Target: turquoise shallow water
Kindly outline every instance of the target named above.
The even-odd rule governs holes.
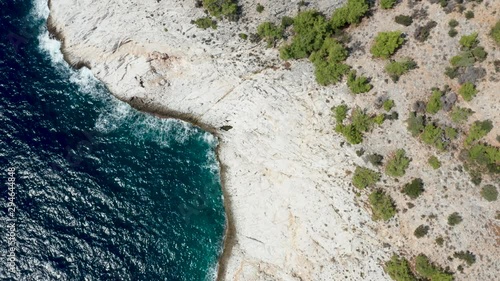
[[[216,139],[211,135],[183,122],[157,118],[134,110],[113,98],[101,84],[85,69],[78,71],[70,69],[62,59],[57,41],[49,39],[45,26],[47,11],[44,1],[36,2],[10,0],[0,2],[0,26],[6,31],[0,40],[0,109],[0,177],[3,183],[7,181],[9,167],[15,168],[15,207],[14,217],[15,231],[5,227],[0,228],[0,246],[2,250],[0,280],[209,280],[213,278],[218,257],[221,251],[225,220],[218,166],[215,155]],[[5,184],[0,189],[0,220],[3,226],[12,224],[6,204],[12,199]],[[6,254],[14,245],[16,274],[9,271]],[[4,237],[15,236],[15,244],[10,244]]]

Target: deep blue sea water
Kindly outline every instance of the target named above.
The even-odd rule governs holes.
[[[225,221],[218,167],[215,155],[216,139],[209,134],[180,121],[161,119],[136,111],[112,97],[99,81],[95,80],[87,69],[71,70],[62,59],[58,42],[49,38],[45,25],[48,12],[45,1],[1,0],[0,5],[0,177],[0,280],[203,280],[212,279],[221,250]],[[16,273],[9,272],[8,255],[12,245],[15,253],[14,266]],[[14,193],[8,190],[8,178],[15,178]],[[7,209],[11,200],[15,206],[15,211]],[[16,169],[12,176],[8,175],[9,168]]]

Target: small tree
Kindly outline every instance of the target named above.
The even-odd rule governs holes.
[[[387,59],[394,54],[399,47],[404,43],[403,33],[399,31],[393,31],[391,32],[380,32],[375,39],[375,41],[371,49],[371,53],[376,57]]]
[[[467,122],[468,118],[475,112],[468,108],[464,108],[455,106],[452,110],[451,113],[451,118],[453,122],[461,124]]]
[[[283,29],[270,22],[262,22],[257,28],[257,34],[267,42],[267,46],[268,48],[273,47],[276,43],[276,41],[282,38],[283,38]]]
[[[415,260],[415,269],[417,273],[424,277],[434,281],[453,281],[453,275],[444,271],[444,270],[439,267],[432,264],[428,258],[428,257],[423,254],[419,254]]]
[[[463,221],[463,219],[459,214],[458,212],[454,212],[448,216],[448,225],[453,226],[457,225]]]
[[[352,182],[354,186],[360,189],[363,189],[369,186],[373,186],[376,182],[380,180],[381,175],[377,172],[370,169],[358,166],[357,166],[354,173],[353,177]]]
[[[395,205],[391,197],[381,190],[377,190],[372,192],[369,196],[369,201],[371,205],[374,220],[382,220],[386,221],[393,217],[396,213]]]
[[[441,98],[444,94],[440,91],[438,90],[434,90],[427,104],[426,111],[431,114],[436,114],[442,107],[442,103]]]
[[[404,188],[403,186],[402,192],[408,196],[412,199],[416,199],[418,196],[422,194],[424,190],[423,186],[424,186],[423,180],[419,178],[415,178],[417,179],[413,179],[410,183],[405,184]]]
[[[353,70],[349,73],[347,80],[347,84],[350,89],[352,93],[356,94],[363,93],[370,91],[372,89],[372,85],[369,83],[369,79],[367,77],[361,76],[356,77],[356,72],[357,71]]]
[[[469,82],[465,82],[461,87],[458,92],[466,101],[471,101],[473,97],[475,97],[478,91],[476,90],[475,85]]]
[[[394,280],[399,281],[416,281],[418,280],[412,272],[408,261],[404,258],[400,258],[396,255],[393,255],[390,260],[385,263],[385,270],[390,277]]]
[[[486,200],[490,202],[496,201],[498,197],[498,192],[495,186],[491,185],[486,185],[482,188],[481,193],[482,197]]]
[[[411,159],[406,156],[406,153],[404,149],[398,149],[394,155],[388,162],[385,171],[387,175],[394,177],[400,177],[404,175],[411,161]]]
[[[424,129],[424,120],[423,116],[419,115],[418,115],[414,112],[410,112],[409,117],[406,121],[407,123],[407,128],[410,133],[415,137],[419,135]]]
[[[469,145],[485,136],[492,130],[493,126],[492,122],[489,120],[486,120],[482,121],[475,121],[469,131],[469,133],[465,141],[465,145]]]

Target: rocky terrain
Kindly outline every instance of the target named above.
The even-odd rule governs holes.
[[[333,86],[321,86],[315,81],[313,65],[307,60],[281,61],[278,50],[238,37],[240,33],[252,34],[263,20],[278,22],[284,16],[295,16],[299,10],[314,8],[329,15],[346,1],[310,1],[307,7],[298,6],[299,1],[239,1],[242,13],[238,22],[219,20],[217,29],[198,29],[191,21],[206,15],[193,1],[153,0],[136,1],[130,0],[50,0],[49,28],[62,40],[66,60],[77,67],[86,66],[120,99],[139,109],[159,115],[183,119],[213,132],[220,138],[219,152],[228,222],[225,248],[220,261],[219,280],[390,280],[382,265],[396,252],[411,261],[418,253],[424,253],[434,262],[455,272],[455,280],[494,280],[500,273],[500,227],[498,203],[485,201],[458,159],[459,147],[443,153],[424,144],[408,132],[405,121],[415,101],[428,99],[432,88],[448,85],[454,93],[458,91],[459,83],[443,75],[451,57],[459,53],[459,36],[479,32],[480,43],[489,54],[481,64],[486,73],[476,81],[478,96],[468,103],[459,96],[457,103],[475,111],[468,122],[459,128],[459,145],[474,120],[491,120],[494,127],[483,140],[496,147],[500,133],[500,80],[493,61],[500,59],[500,49],[487,34],[500,17],[500,2],[495,0],[463,4],[475,12],[475,17],[468,20],[458,11],[447,13],[439,4],[428,1],[405,0],[389,10],[382,10],[375,4],[372,14],[358,25],[348,27],[350,55],[346,62],[361,74],[371,77],[372,91],[353,96],[344,81]],[[362,147],[366,154],[379,153],[387,159],[396,149],[404,148],[412,160],[405,176],[396,179],[383,175],[377,186],[392,196],[399,211],[389,222],[372,221],[367,190],[358,191],[351,182],[356,165],[379,170],[358,153]],[[394,99],[398,120],[387,120],[367,134],[362,144],[350,145],[336,132],[331,108],[342,103],[367,108],[369,112],[384,112],[374,104],[382,98]],[[403,31],[409,40],[395,54],[395,58],[412,57],[419,67],[406,74],[395,84],[384,71],[385,61],[371,57],[369,50],[378,31]],[[426,191],[416,200],[408,200],[399,189],[413,178],[422,178]],[[432,19],[438,23],[425,42],[413,40],[415,29]],[[475,264],[456,270],[462,261],[452,258],[454,251],[472,251],[476,257]],[[415,14],[419,15],[409,27],[394,23],[394,16]],[[464,221],[454,227],[447,225],[447,216],[454,212],[459,212]],[[458,35],[452,38],[448,34],[450,18],[459,20]],[[426,236],[417,239],[413,232],[422,223],[430,227]],[[438,156],[442,167],[434,171],[426,161],[433,155]],[[447,124],[451,122],[445,111],[433,117]],[[499,184],[498,178],[486,176],[481,184]],[[265,7],[261,14],[256,11],[257,2]],[[443,237],[443,247],[435,243],[436,237]]]

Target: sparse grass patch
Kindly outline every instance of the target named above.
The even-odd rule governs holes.
[[[394,177],[400,177],[404,175],[408,167],[411,160],[410,158],[406,156],[406,153],[404,149],[398,149],[395,153],[389,160],[386,166],[386,167],[385,171],[387,175]]]

